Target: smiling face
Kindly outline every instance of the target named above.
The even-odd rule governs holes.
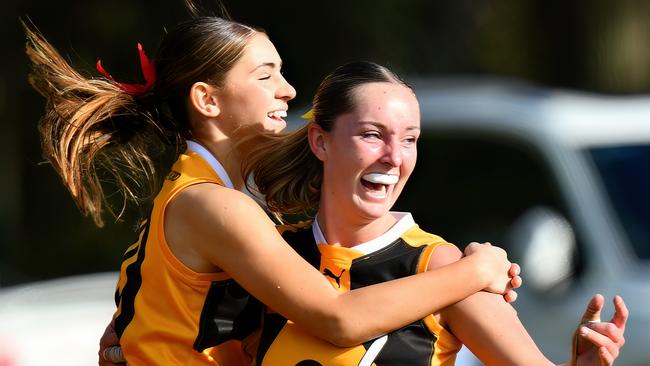
[[[279,132],[287,126],[283,118],[286,117],[288,107],[287,102],[295,97],[296,91],[284,78],[281,72],[282,61],[273,44],[264,33],[258,33],[249,40],[242,56],[228,72],[223,86],[217,89],[216,94],[220,112],[217,119],[223,131],[229,136],[233,137],[235,132],[239,131],[242,127],[258,127],[255,129],[270,132]]]
[[[415,166],[417,155],[416,142],[420,132],[420,119],[418,102],[412,90],[401,84],[388,82],[375,82],[361,85],[354,90],[354,107],[351,112],[338,116],[330,133],[320,130],[320,138],[313,139],[312,147],[316,155],[323,163],[323,183],[321,191],[321,210],[333,208],[342,215],[346,215],[349,222],[363,224],[386,216],[398,197]]]

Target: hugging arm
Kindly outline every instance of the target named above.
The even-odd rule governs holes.
[[[450,265],[420,274],[343,293],[336,291],[322,274],[303,259],[284,241],[260,206],[243,193],[211,184],[200,184],[186,188],[168,207],[165,218],[167,239],[170,243],[182,238],[184,247],[199,254],[210,263],[226,272],[260,301],[316,336],[336,345],[343,346],[357,345],[422,318],[479,291],[485,290],[498,293],[497,297],[504,303],[503,296],[513,301],[516,295],[512,289],[519,286],[518,267],[508,262],[504,252],[496,247],[475,245],[470,255]],[[109,342],[102,339],[101,354]],[[406,304],[410,307],[409,313],[401,310]]]
[[[177,198],[170,206],[175,221],[185,220],[191,229],[181,235],[187,242],[212,263],[228,273],[241,285],[262,302],[311,333],[332,343],[343,346],[358,344],[386,333],[441,309],[487,287],[502,289],[504,293],[511,290],[509,272],[511,265],[502,253],[495,253],[495,248],[485,248],[449,266],[425,273],[344,293],[337,292],[321,273],[304,260],[284,241],[259,205],[243,193],[209,184],[201,184],[185,189],[189,194]],[[410,312],[400,311],[406,303],[410,306]],[[421,296],[424,292],[437,296]]]

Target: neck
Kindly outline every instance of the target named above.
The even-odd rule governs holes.
[[[328,244],[346,247],[351,247],[375,239],[388,231],[397,221],[395,217],[389,212],[379,218],[368,218],[354,217],[350,213],[346,214],[342,214],[341,210],[337,210],[326,203],[321,201],[320,208],[317,216],[319,225],[324,236]]]
[[[213,136],[210,138],[203,138],[199,137],[194,139],[204,147],[221,163],[233,184],[234,188],[240,190],[243,186],[243,180],[240,169],[241,161],[240,155],[234,147],[233,140],[225,136]]]

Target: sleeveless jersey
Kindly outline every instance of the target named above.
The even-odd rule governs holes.
[[[115,327],[126,358],[129,365],[211,365],[240,366],[248,363],[243,355],[240,342],[259,327],[263,310],[262,305],[244,290],[226,272],[212,273],[197,273],[186,266],[173,255],[165,239],[164,230],[164,216],[166,207],[179,192],[192,185],[202,183],[211,183],[233,188],[221,164],[204,148],[196,143],[188,141],[188,151],[178,158],[155,200],[149,218],[140,225],[138,241],[129,247],[124,256],[115,297],[118,308],[115,315]]]
[[[456,355],[462,344],[431,315],[388,334],[355,347],[341,348],[312,336],[278,314],[269,310],[265,316],[257,357],[257,365],[266,366],[386,366],[453,365]],[[283,237],[299,254],[328,278],[333,287],[342,292],[426,271],[432,251],[440,245],[451,245],[439,237],[425,232],[414,223],[410,214],[392,213],[399,220],[389,231],[375,239],[351,248],[327,245],[316,220],[309,228],[284,228]],[[423,296],[435,296],[435,294],[423,294]]]

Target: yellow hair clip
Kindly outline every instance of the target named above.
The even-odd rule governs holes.
[[[314,117],[314,112],[313,108],[301,116],[304,119],[310,120],[311,119]]]

